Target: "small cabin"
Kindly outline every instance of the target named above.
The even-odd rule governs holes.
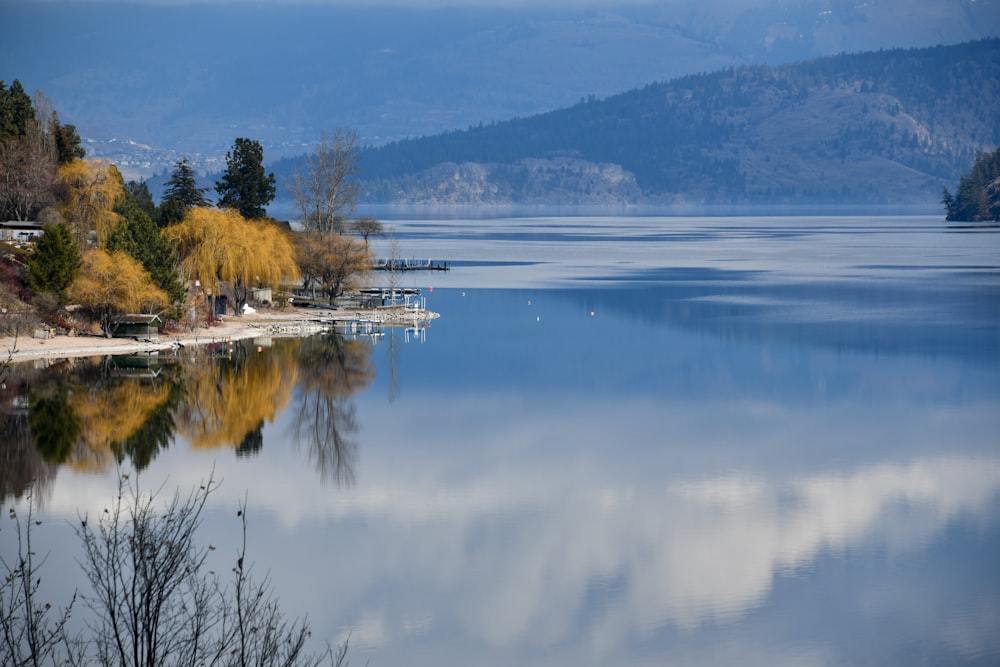
[[[120,316],[115,319],[112,329],[112,336],[116,338],[134,338],[144,341],[158,341],[161,319],[156,314],[130,314]]]
[[[43,227],[42,223],[29,221],[6,221],[0,223],[0,241],[12,243],[26,243],[35,241],[43,234]]]

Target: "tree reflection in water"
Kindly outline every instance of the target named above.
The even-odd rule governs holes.
[[[296,394],[298,417],[294,421],[293,436],[300,445],[306,447],[311,461],[324,481],[332,481],[337,484],[353,484],[358,442],[353,437],[358,430],[354,404],[349,401],[352,395],[368,386],[374,377],[375,370],[371,360],[371,344],[362,340],[349,340],[337,334],[331,333],[311,337],[301,341],[298,357],[299,371],[299,382]]]
[[[280,341],[266,352],[258,352],[247,342],[231,345],[207,357],[210,363],[206,363],[206,349],[182,361],[187,392],[178,412],[178,431],[189,439],[195,448],[238,447],[265,421],[273,421],[276,415],[288,404],[297,369],[294,363],[294,346],[288,341]]]
[[[277,339],[268,349],[246,342],[214,348],[195,348],[177,357],[112,357],[65,360],[45,367],[21,363],[8,369],[0,415],[0,497],[21,496],[31,483],[52,478],[62,464],[81,472],[106,470],[127,460],[139,471],[148,467],[158,454],[182,435],[196,448],[232,447],[237,456],[255,456],[265,445],[265,426],[290,405],[297,415],[291,437],[303,448],[323,480],[341,484],[353,483],[359,425],[350,396],[370,385],[375,373],[369,342],[328,334],[302,339]]]

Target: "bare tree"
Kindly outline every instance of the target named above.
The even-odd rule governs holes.
[[[122,475],[116,498],[95,522],[83,516],[76,531],[84,546],[83,569],[93,589],[93,596],[83,598],[95,614],[91,629],[95,638],[95,659],[101,663],[135,666],[163,664],[170,655],[180,664],[195,664],[214,653],[207,644],[207,633],[221,622],[210,604],[212,588],[201,575],[208,550],[195,544],[194,535],[201,521],[201,512],[214,483],[211,479],[183,502],[176,494],[160,516],[154,504],[155,494],[141,498],[137,486],[129,484],[127,475]]]
[[[27,498],[26,518],[22,521],[14,509],[10,510],[17,550],[11,557],[0,551],[0,666],[33,667],[44,664],[145,666],[215,665],[227,667],[314,666],[327,662],[334,667],[345,667],[347,642],[316,654],[305,651],[311,628],[304,619],[285,620],[267,577],[255,582],[246,554],[247,508],[245,499],[237,509],[243,528],[243,541],[237,551],[232,584],[227,587],[217,575],[205,569],[209,548],[196,545],[194,539],[208,495],[218,486],[211,477],[184,500],[177,494],[159,511],[155,494],[142,494],[125,473],[119,477],[118,495],[95,522],[82,516],[76,530],[85,548],[81,565],[93,588],[93,595],[83,598],[93,613],[86,632],[71,637],[66,628],[77,593],[73,594],[68,606],[60,611],[40,598],[42,564],[33,550],[31,531],[42,522],[34,520],[32,495]]]
[[[212,546],[199,546],[194,540],[208,496],[218,485],[211,477],[183,500],[178,493],[161,509],[157,509],[157,493],[141,494],[136,483],[121,475],[117,497],[95,522],[83,516],[76,530],[84,545],[83,569],[95,593],[84,600],[94,613],[86,658],[99,663],[137,667],[167,665],[318,665],[328,660],[342,666],[347,646],[313,655],[304,650],[310,630],[306,620],[285,620],[267,578],[255,583],[246,559],[246,502],[238,507],[244,533],[243,542],[237,552],[232,587],[227,587],[205,564]]]
[[[66,608],[57,612],[51,602],[42,602],[40,591],[41,580],[37,573],[44,563],[45,556],[39,561],[32,545],[32,525],[42,523],[35,520],[33,512],[34,505],[33,494],[28,493],[26,515],[23,523],[14,508],[9,509],[9,518],[14,522],[13,531],[18,550],[11,556],[0,555],[0,651],[6,658],[0,659],[0,664],[18,666],[37,666],[43,664],[58,664],[65,661],[73,662],[65,631],[76,596],[75,592]]]
[[[384,229],[382,223],[376,219],[369,217],[360,217],[351,224],[352,231],[362,237],[365,243],[366,250],[368,250],[369,236],[380,236],[384,234]]]
[[[228,619],[232,624],[233,635],[232,648],[228,648],[223,656],[223,664],[243,666],[248,665],[299,665],[310,633],[308,624],[304,619],[286,620],[273,593],[269,577],[265,576],[261,582],[255,582],[251,575],[252,567],[246,558],[247,504],[244,498],[236,514],[241,518],[242,540],[237,556],[237,562],[233,570],[235,579],[232,592],[232,608],[235,612],[235,618]],[[346,643],[336,653],[335,664],[342,662],[346,653]],[[334,656],[333,652],[328,648],[327,655]]]
[[[337,298],[359,287],[370,270],[372,262],[370,254],[360,241],[351,237],[334,231],[328,232],[308,232],[300,234],[297,240],[298,265],[304,278],[304,286],[314,283],[319,285],[330,306],[334,306]]]
[[[39,128],[35,128],[26,136],[10,137],[0,142],[0,214],[6,219],[31,220],[44,208],[54,203],[57,165],[55,150]]]
[[[340,128],[329,134],[323,133],[315,154],[306,157],[306,173],[295,171],[288,186],[307,230],[323,232],[344,232],[346,218],[354,211],[358,186],[353,179],[358,170],[358,139],[356,131]]]

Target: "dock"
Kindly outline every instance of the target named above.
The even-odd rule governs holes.
[[[450,262],[443,260],[421,259],[377,258],[372,265],[373,270],[394,271],[449,271],[451,267]]]

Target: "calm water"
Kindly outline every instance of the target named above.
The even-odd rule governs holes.
[[[446,274],[407,274],[402,286],[417,287],[440,318],[424,331],[397,330],[376,341],[327,338],[263,341],[159,366],[154,380],[111,360],[17,369],[4,394],[9,429],[2,478],[5,500],[40,473],[49,590],[66,595],[84,585],[74,564],[76,542],[63,518],[100,510],[114,492],[116,455],[128,469],[139,464],[145,485],[189,488],[214,471],[223,480],[203,529],[223,564],[237,548],[236,503],[248,495],[251,558],[270,573],[288,613],[308,614],[317,637],[351,637],[351,663],[372,665],[997,664],[1000,659],[1000,324],[1000,233],[948,231],[937,218],[556,218],[392,222],[403,256],[452,260],[457,268]],[[71,444],[29,419],[26,404],[48,400],[49,415],[72,413],[81,427]]]

